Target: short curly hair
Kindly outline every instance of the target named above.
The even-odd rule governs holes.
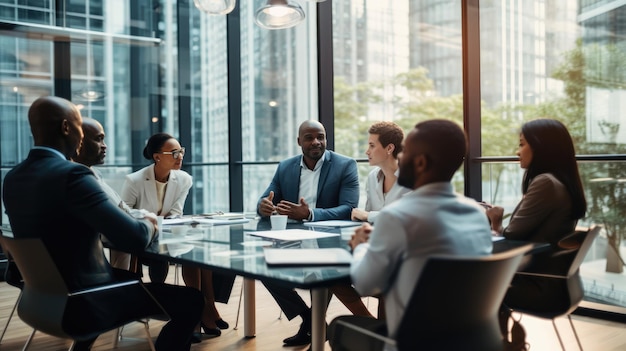
[[[400,126],[393,122],[387,121],[380,121],[382,122],[377,122],[370,126],[368,133],[378,135],[379,143],[384,147],[392,143],[395,147],[393,151],[393,157],[397,158],[398,154],[402,151],[402,141],[404,137],[404,133]]]

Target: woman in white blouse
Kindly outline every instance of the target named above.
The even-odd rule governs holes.
[[[352,209],[351,220],[369,221],[367,222],[374,223],[379,211],[386,205],[394,201],[411,190],[397,184],[398,168],[398,155],[402,149],[402,141],[404,137],[403,131],[396,123],[387,121],[374,123],[368,130],[369,134],[368,145],[366,152],[371,166],[375,166],[373,170],[369,173],[366,185],[367,200],[366,201],[365,209]]]
[[[122,191],[122,198],[125,203],[132,208],[144,209],[165,217],[178,216],[183,214],[183,209],[186,198],[192,185],[192,177],[186,172],[181,170],[185,149],[174,137],[166,133],[157,133],[150,137],[143,151],[143,156],[154,163],[127,176]],[[201,327],[205,334],[216,336],[221,334],[220,329],[228,328],[228,324],[222,320],[216,308],[212,280],[212,272],[208,270],[184,266],[182,268],[183,278],[187,286],[194,287],[201,291],[205,298],[205,304]],[[168,264],[157,262],[145,262],[149,265],[151,281],[163,282],[167,276]],[[201,338],[196,333],[194,342],[199,342]]]

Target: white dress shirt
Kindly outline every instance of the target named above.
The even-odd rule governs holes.
[[[369,173],[366,184],[366,190],[367,198],[365,207],[365,211],[368,211],[367,222],[374,223],[376,218],[383,207],[395,201],[407,193],[411,191],[411,189],[401,186],[396,181],[390,190],[386,193],[383,192],[383,187],[385,178],[382,169],[378,167],[376,167]],[[396,179],[399,173],[399,169],[395,173]]]
[[[491,253],[492,245],[490,226],[486,217],[480,207],[474,200],[455,193],[450,182],[440,182],[425,185],[409,193],[382,209],[368,243],[358,245],[354,251],[354,257],[351,267],[351,276],[354,287],[363,296],[384,294],[389,336],[393,338],[420,274],[425,261],[429,256],[439,254],[476,255],[485,255]]]
[[[304,199],[307,204],[308,204],[310,213],[310,220],[314,220],[312,209],[316,207],[318,188],[321,171],[322,166],[324,162],[325,156],[323,155],[317,162],[313,170],[310,170],[306,165],[304,161],[304,155],[301,160],[301,165],[299,191],[299,197]]]

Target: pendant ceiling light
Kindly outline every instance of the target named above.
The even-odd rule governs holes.
[[[236,5],[236,0],[194,0],[194,3],[197,8],[211,15],[224,15],[232,12]]]
[[[287,0],[268,0],[266,5],[257,10],[255,16],[255,22],[261,27],[267,29],[283,29],[292,27],[303,21],[305,18],[304,12],[301,6],[295,3],[292,3]]]
[[[92,50],[92,46],[91,42],[90,37],[87,37],[86,44],[86,69],[87,81],[83,88],[77,91],[73,94],[75,98],[90,102],[94,102],[103,99],[105,95],[104,90],[99,84],[92,82],[91,78],[94,74],[93,69],[91,62],[93,57]]]

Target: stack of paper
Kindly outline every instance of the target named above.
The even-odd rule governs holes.
[[[302,223],[306,226],[315,227],[335,227],[333,228],[341,227],[345,227],[358,226],[362,225],[363,222],[343,220],[325,220],[327,221],[306,222]]]
[[[291,249],[265,248],[264,251],[265,260],[268,265],[285,266],[314,265],[349,265],[352,259],[352,255],[347,250],[339,248],[302,249]]]
[[[212,218],[208,218],[199,216],[186,216],[179,218],[163,219],[163,225],[189,224],[200,224],[223,225],[228,225],[233,224],[246,223],[250,221],[250,219],[244,218],[242,214],[239,214],[239,217]]]
[[[329,237],[338,236],[341,234],[335,233],[321,232],[309,230],[297,229],[285,229],[287,230],[264,231],[248,232],[249,235],[260,237],[273,240],[290,241],[294,241],[325,238]]]

